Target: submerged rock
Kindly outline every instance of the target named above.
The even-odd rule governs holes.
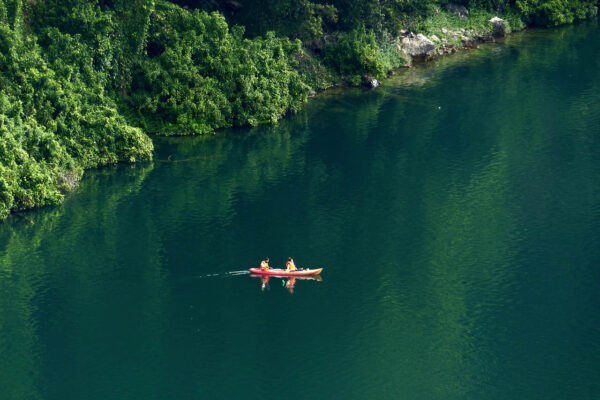
[[[446,10],[451,13],[455,14],[461,18],[467,18],[469,14],[469,12],[466,7],[456,4],[452,3],[448,3],[446,6]]]
[[[408,55],[412,57],[425,57],[429,55],[434,51],[436,47],[434,43],[422,34],[415,35],[411,34],[402,39],[402,45]]]
[[[506,34],[506,22],[502,19],[496,16],[488,21],[492,24],[492,35],[496,37],[504,37]]]

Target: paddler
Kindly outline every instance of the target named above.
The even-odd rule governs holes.
[[[289,271],[296,271],[297,269],[293,260],[291,257],[288,257],[288,259],[286,265],[286,270]]]
[[[270,269],[269,264],[269,259],[267,256],[267,258],[261,261],[260,268],[261,271],[266,271]]]

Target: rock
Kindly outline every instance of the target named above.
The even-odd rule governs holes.
[[[363,78],[362,85],[371,88],[375,88],[379,86],[380,86],[380,82],[376,79],[374,77],[365,75]]]
[[[441,28],[442,35],[443,34],[445,35],[448,34],[448,29],[444,28]]]
[[[492,24],[492,35],[495,37],[504,37],[506,34],[506,24],[504,20],[496,16],[488,21]]]
[[[490,33],[487,33],[483,34],[479,34],[475,35],[475,38],[480,42],[494,42],[494,38]]]
[[[440,42],[440,39],[435,35],[431,35],[430,39],[434,42]]]
[[[455,14],[461,18],[467,18],[469,14],[469,12],[464,6],[452,3],[448,3],[446,6],[446,10],[451,13]]]
[[[406,36],[408,34],[408,30],[404,29],[401,29],[400,31],[400,35],[402,36]]]
[[[434,51],[436,47],[434,43],[422,34],[414,35],[402,38],[402,44],[407,53],[412,57],[422,57],[427,56]]]
[[[79,185],[79,181],[78,177],[76,173],[68,172],[64,173],[62,173],[57,176],[57,182],[58,186],[63,188],[66,190],[71,190],[78,186]]]
[[[461,41],[465,47],[472,48],[476,47],[476,44],[474,38],[465,36],[461,36]]]

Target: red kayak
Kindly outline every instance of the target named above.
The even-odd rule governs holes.
[[[323,268],[315,269],[306,269],[302,270],[288,271],[285,269],[276,269],[272,268],[263,271],[259,268],[250,268],[249,271],[254,274],[264,275],[287,276],[299,276],[316,275],[320,274]]]

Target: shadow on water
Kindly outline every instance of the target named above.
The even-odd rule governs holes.
[[[600,248],[600,116],[600,53],[597,20],[564,28],[513,35],[501,43],[402,72],[377,91],[348,90],[343,95],[323,94],[277,126],[224,131],[214,136],[191,138],[156,138],[156,162],[131,166],[123,165],[87,172],[79,189],[62,206],[17,215],[0,226],[0,388],[7,398],[136,398],[292,398],[425,398],[430,399],[591,398],[600,393],[598,295]],[[266,256],[279,261],[291,256],[300,263],[325,265],[328,275],[324,282],[259,281],[240,276]],[[295,380],[272,380],[277,375],[294,374]]]

